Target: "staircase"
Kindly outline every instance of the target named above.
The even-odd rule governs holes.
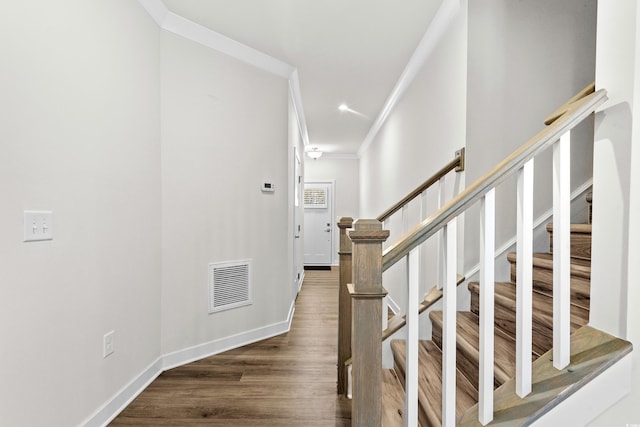
[[[479,330],[479,282],[469,282],[468,287],[471,294],[471,311],[457,313],[456,356],[457,364],[456,413],[459,420],[478,402]],[[516,368],[516,257],[514,253],[506,255],[511,265],[511,282],[495,282],[495,349],[494,384],[497,389],[515,376]],[[432,323],[432,340],[419,342],[419,421],[422,426],[441,426],[442,367],[443,311],[430,311],[429,316]],[[553,308],[552,291],[552,253],[536,253],[533,258],[533,313],[532,362],[552,349]],[[591,224],[574,224],[571,228],[571,324],[572,332],[587,324],[589,316],[589,298],[591,235]],[[385,378],[383,400],[384,426],[402,425],[403,400],[395,397],[404,395],[403,384],[405,376],[406,345],[404,340],[393,340],[391,346],[394,356],[394,368],[383,374]],[[552,223],[547,228],[552,243]]]
[[[363,219],[353,222],[353,229],[341,224],[341,291],[348,299],[351,313],[339,321],[339,330],[349,331],[352,374],[352,425],[360,427],[414,425],[528,425],[542,417],[545,422],[555,418],[556,424],[576,423],[575,413],[567,399],[577,393],[590,396],[594,409],[604,410],[607,406],[598,406],[615,382],[605,386],[583,387],[589,383],[602,384],[602,378],[611,381],[613,371],[617,382],[630,368],[631,344],[588,326],[590,302],[590,225],[570,225],[570,151],[572,129],[593,113],[607,98],[604,89],[596,91],[592,83],[571,99],[545,120],[546,127],[383,251],[382,244],[390,236],[379,220]],[[472,296],[471,312],[457,312],[456,276],[458,219],[479,202],[479,271],[479,283],[467,284]],[[512,264],[511,282],[495,283],[495,265],[496,187],[510,177],[516,178],[517,255],[507,255]],[[533,160],[547,149],[552,151],[553,204],[552,253],[533,255]],[[403,327],[407,342],[391,342],[395,364],[394,370],[381,370],[381,348],[382,300],[386,294],[382,278],[383,273],[400,262],[404,264],[403,284],[406,290],[405,316],[393,327]],[[421,304],[418,292],[420,282],[420,245],[438,235],[442,257],[442,312],[431,312],[432,340],[419,341],[419,312],[441,297],[431,292]],[[586,423],[599,412],[592,412],[591,418],[584,416],[581,423]],[[468,215],[463,221],[471,225]]]

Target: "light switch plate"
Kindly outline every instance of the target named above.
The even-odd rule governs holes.
[[[105,358],[111,354],[114,353],[115,349],[115,345],[114,341],[115,335],[115,331],[111,331],[107,333],[106,333],[103,338],[103,358]]]
[[[49,240],[53,240],[53,216],[52,211],[24,211],[24,242]]]

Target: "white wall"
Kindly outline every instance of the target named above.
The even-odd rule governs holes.
[[[469,2],[469,17],[467,137],[467,183],[472,183],[543,128],[544,118],[581,89],[594,80],[596,0],[571,0],[559,2],[554,0],[529,1],[491,0],[482,2]],[[588,181],[592,173],[592,122],[588,121],[573,133],[571,191]],[[497,217],[496,246],[500,247],[515,235],[515,178],[507,181],[496,192],[496,213]],[[535,160],[535,182],[534,219],[551,207],[551,151]],[[478,263],[478,228],[469,225],[477,222],[478,206],[470,210],[466,218],[465,272]],[[500,280],[508,279],[508,265],[505,261],[499,270]],[[542,238],[543,245],[535,250],[548,250],[548,240]]]
[[[467,44],[467,5],[463,0],[460,10],[407,91],[391,113],[377,136],[362,156],[360,162],[360,216],[364,218],[375,218],[454,158],[454,152],[465,145]],[[401,284],[402,272],[389,270],[385,275],[384,284],[391,298],[403,309],[405,296]],[[385,247],[402,237],[403,221],[395,217],[387,225],[391,233]],[[437,277],[433,274],[422,278],[421,294],[437,282]],[[419,200],[416,206],[412,206],[407,214],[413,226],[419,221]],[[455,173],[450,179],[459,185],[464,185],[464,176]],[[435,201],[426,207],[431,212],[435,207]],[[424,271],[435,272],[435,268],[428,268]]]
[[[0,361],[0,426],[69,426],[78,424],[160,356],[160,236],[161,232],[159,102],[159,32],[156,25],[138,3],[127,0],[92,1],[64,0],[55,2],[8,1],[0,3],[0,196],[0,335],[2,339]],[[22,243],[23,213],[25,209],[52,209],[54,216],[54,241]],[[103,334],[115,330],[115,353],[103,360]]]
[[[465,144],[466,53],[466,2],[464,2],[460,12],[413,82],[388,118],[375,139],[361,157],[360,166],[360,213],[362,217],[376,217],[443,166],[454,158],[454,152]]]
[[[359,159],[345,159],[325,157],[315,160],[306,160],[304,180],[309,182],[314,181],[332,180],[336,183],[334,187],[335,197],[334,213],[336,217],[335,224],[340,217],[351,217],[355,220],[359,218],[359,211],[358,207],[359,199]],[[337,226],[333,223],[333,238],[334,248],[332,258],[333,265],[338,265],[339,233]]]
[[[162,353],[180,350],[276,323],[286,322],[291,303],[291,269],[288,193],[288,86],[285,80],[167,32],[162,32],[161,53],[162,87],[162,261]],[[253,260],[253,305],[207,315],[207,266],[209,262],[244,260]],[[259,185],[266,180],[276,184],[276,193],[261,193]]]
[[[591,425],[602,426],[640,424],[640,412],[637,405],[640,400],[640,367],[637,354],[640,341],[640,313],[637,307],[640,300],[640,289],[637,285],[637,278],[640,274],[637,261],[640,257],[640,230],[638,220],[640,216],[640,137],[638,131],[640,123],[640,77],[637,71],[640,67],[640,8],[635,0],[600,0],[598,6],[598,35],[596,80],[597,86],[608,90],[609,100],[597,116],[596,138],[594,156],[594,212],[591,303],[590,324],[631,341],[634,346],[632,371],[629,376],[631,384],[631,393],[595,420]]]

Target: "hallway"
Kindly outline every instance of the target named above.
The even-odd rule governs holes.
[[[336,395],[337,322],[338,270],[329,271],[307,271],[302,289],[296,301],[296,310],[290,332],[164,372],[112,422],[110,426],[211,426],[215,425],[238,426],[350,426],[350,402]]]

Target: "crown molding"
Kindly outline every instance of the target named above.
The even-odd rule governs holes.
[[[294,110],[298,124],[299,129],[303,143],[305,146],[309,145],[309,141],[308,130],[306,122],[306,118],[304,113],[298,73],[297,69],[294,69],[289,78],[289,89],[293,102]]]
[[[297,68],[293,66],[176,14],[168,9],[162,0],[137,0],[162,29],[176,34],[263,70],[284,78],[288,79],[290,92],[292,97],[297,121],[304,145],[309,145],[308,129],[304,112]],[[382,127],[389,115],[401,98],[433,51],[460,9],[460,0],[444,0],[409,61],[396,85],[359,148],[356,154],[327,156],[334,158],[360,158],[370,145]]]
[[[309,137],[303,108],[302,99],[297,69],[291,65],[223,35],[174,13],[168,9],[162,0],[138,0],[141,5],[154,20],[160,28],[200,44],[248,64],[288,80],[290,92],[293,100],[296,117],[304,145],[309,145]]]
[[[210,29],[169,11],[163,21],[162,28],[168,31],[198,43],[253,66],[281,77],[288,79],[294,70],[294,67],[286,63],[214,31]]]
[[[460,9],[460,0],[444,0],[437,11],[400,77],[389,97],[385,103],[383,108],[372,125],[368,133],[357,152],[360,158],[368,148],[386,121],[389,115],[413,81],[436,47]]]
[[[162,0],[137,0],[162,29],[181,36],[263,70],[279,76],[288,79],[295,70],[293,66],[223,35],[174,13],[168,9]]]
[[[138,1],[151,17],[152,17],[159,27],[163,28],[163,23],[167,14],[170,12],[162,0],[138,0]]]

